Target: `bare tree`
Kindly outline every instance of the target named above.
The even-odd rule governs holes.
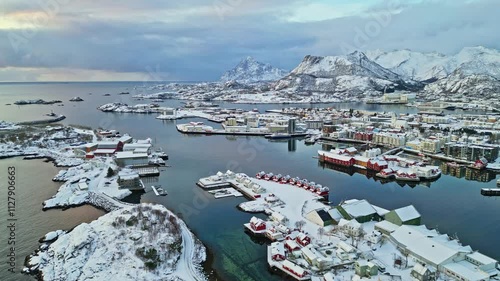
[[[306,222],[304,220],[300,220],[300,221],[295,222],[295,227],[299,229],[300,230],[302,230],[302,227],[305,226]]]
[[[321,239],[325,233],[325,231],[324,227],[319,227],[317,231],[318,231],[318,235],[319,235]]]

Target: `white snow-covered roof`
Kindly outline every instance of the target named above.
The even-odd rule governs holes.
[[[389,210],[373,205],[372,206],[376,211],[379,216],[381,216],[381,217],[390,212]]]
[[[92,153],[97,154],[114,154],[116,150],[117,149],[97,149]]]
[[[408,250],[417,255],[432,263],[432,265],[440,265],[458,254],[458,251],[448,247],[438,241],[431,238],[438,236],[436,232],[430,231],[424,226],[413,226],[403,225],[391,234],[391,237],[399,243],[407,248]]]
[[[363,200],[352,201],[352,200],[344,202],[341,206],[347,213],[353,217],[359,217],[371,215],[375,213],[376,213],[376,211],[374,207],[367,201],[363,199]]]
[[[385,232],[391,233],[398,229],[399,227],[399,226],[388,221],[384,220],[375,224],[375,227],[387,231]]]
[[[435,272],[435,270],[434,268],[425,266],[420,263],[416,263],[412,270],[413,271],[417,272],[420,275],[425,275],[425,274],[428,270],[432,272]]]
[[[133,151],[125,151],[121,152],[117,152],[115,155],[117,159],[121,159],[138,158],[147,158],[148,156],[147,154],[143,153],[133,153]]]
[[[486,273],[477,269],[470,263],[463,261],[462,262],[452,263],[451,263],[444,265],[444,268],[464,278],[469,281],[473,281],[488,280],[490,276]]]
[[[277,255],[285,256],[285,251],[284,244],[280,242],[275,242],[271,244],[271,254],[272,256]]]
[[[290,269],[294,271],[296,273],[300,275],[301,275],[305,274],[305,270],[301,267],[294,263],[289,261],[290,260],[284,260],[283,262],[283,266],[285,266]]]
[[[413,205],[410,205],[405,207],[394,210],[395,212],[398,216],[403,222],[409,221],[420,217],[420,215],[419,213]]]
[[[492,264],[493,263],[497,263],[498,261],[485,255],[480,253],[476,251],[476,252],[467,255],[467,257],[476,261],[484,265]]]
[[[285,243],[289,248],[293,249],[300,248],[300,246],[293,240],[286,240]]]
[[[361,224],[354,219],[352,220],[341,219],[338,224],[339,227],[343,227],[345,226],[350,227],[354,229],[358,229],[361,228]]]
[[[323,277],[324,280],[327,281],[335,281],[335,277],[333,273],[331,272],[327,272],[329,273],[326,273]]]
[[[354,158],[351,156],[346,156],[335,153],[333,153],[325,151],[318,151],[319,155],[322,155],[330,158],[339,160],[344,161],[349,161]]]
[[[315,250],[313,250],[312,245],[309,245],[301,249],[302,252],[304,256],[308,258],[310,260],[314,260],[318,258],[319,258]]]
[[[332,218],[334,220],[337,222],[341,220],[343,217],[339,211],[335,208],[333,208],[329,210],[328,213]]]

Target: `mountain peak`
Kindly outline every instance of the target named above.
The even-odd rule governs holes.
[[[287,75],[288,71],[274,67],[269,64],[260,62],[256,60],[251,56],[247,56],[247,57],[241,60],[236,67],[224,73],[221,78],[222,82],[232,81],[236,81],[242,83],[253,83],[258,82],[273,81],[278,80]]]

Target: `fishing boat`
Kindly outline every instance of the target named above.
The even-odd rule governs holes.
[[[166,196],[168,193],[163,189],[161,185],[153,185],[152,188],[154,192],[157,196]]]
[[[288,183],[291,178],[289,175],[285,175],[287,176],[282,177],[280,181],[281,184],[285,184]]]
[[[256,177],[258,179],[262,179],[265,175],[266,173],[263,171],[262,171],[258,173],[257,172]]]
[[[288,182],[289,184],[294,185],[296,184],[296,179],[294,178],[290,178]]]
[[[168,155],[161,149],[163,148],[159,148],[155,151],[155,155],[159,158],[163,159],[164,160],[168,160]]]
[[[309,188],[308,188],[309,190],[314,192],[315,191],[316,183],[313,181],[312,180],[309,184]]]

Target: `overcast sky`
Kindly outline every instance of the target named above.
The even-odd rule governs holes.
[[[500,14],[500,0],[278,0],[185,0],[181,1],[151,0],[0,0],[0,81],[52,81],[185,80],[190,81],[215,80],[244,57],[249,56],[285,69],[293,69],[305,55],[340,55],[355,49],[364,50],[382,49],[386,50],[401,49],[452,54],[467,46],[482,46],[500,49]]]

